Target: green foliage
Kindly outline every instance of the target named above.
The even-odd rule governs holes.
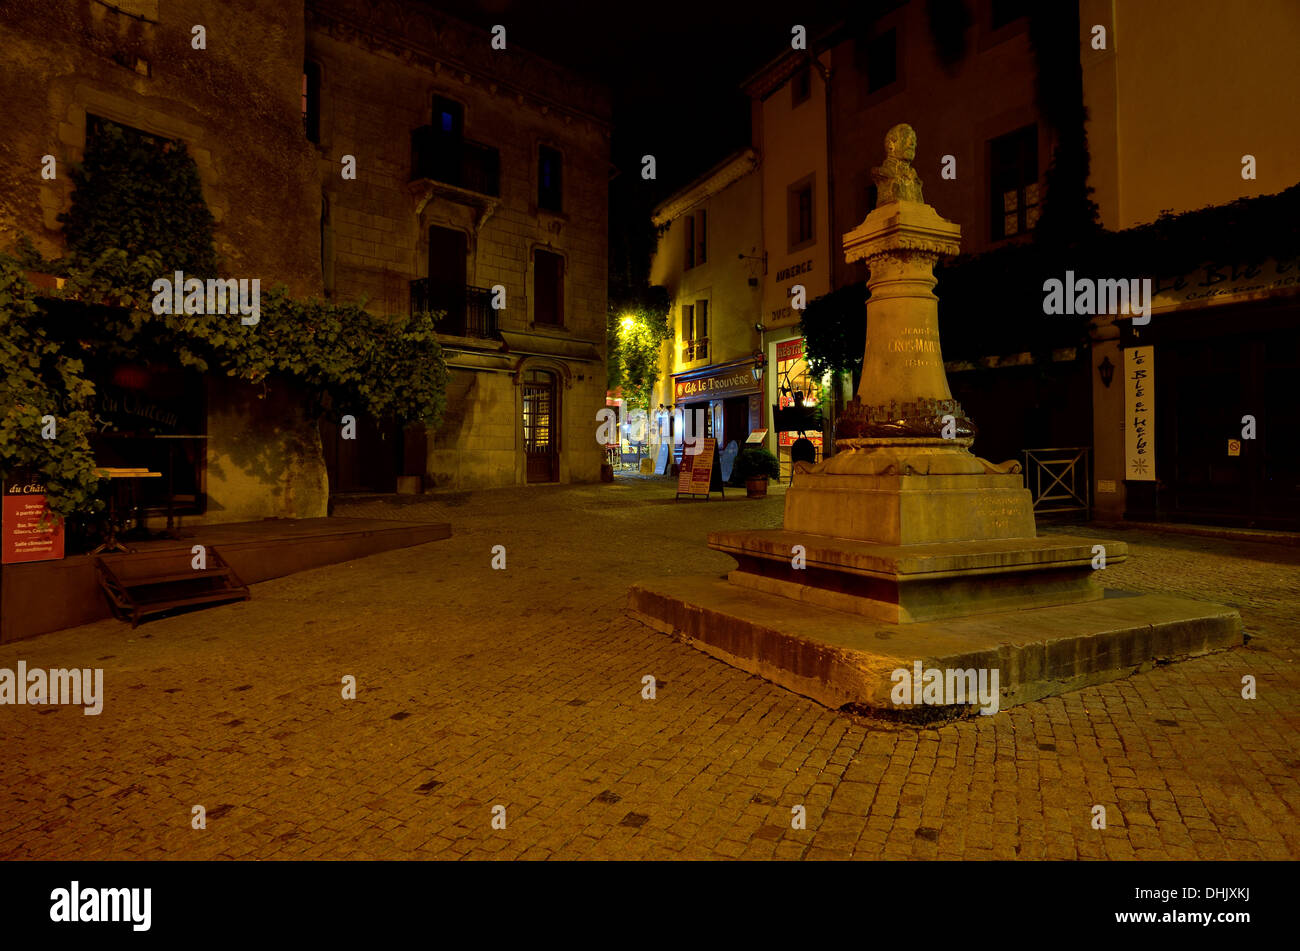
[[[105,121],[100,123],[98,133],[90,137],[83,162],[70,171],[75,189],[70,210],[60,216],[73,268],[83,268],[108,249],[122,250],[128,261],[136,261],[151,253],[158,253],[169,269],[185,271],[186,275],[204,277],[216,275],[216,257],[212,238],[214,220],[204,200],[197,170],[183,143],[159,139]]]
[[[251,384],[275,379],[296,381],[300,388],[314,397],[317,409],[338,413],[365,413],[375,417],[394,416],[404,422],[437,423],[444,409],[447,371],[434,327],[441,313],[422,312],[407,316],[375,316],[358,305],[293,300],[280,285],[261,297],[261,320],[256,327],[243,327],[236,319],[217,317],[215,325],[201,325],[208,334],[207,343],[220,354],[222,370]]]
[[[1047,125],[1055,132],[1056,144],[1045,177],[1046,188],[1041,213],[1033,231],[1038,241],[1070,242],[1100,229],[1099,208],[1090,197],[1094,190],[1089,184],[1090,158],[1086,130],[1087,110],[1083,103],[1082,66],[1078,55],[1079,33],[1078,5],[1066,3],[1047,3],[1034,5],[1029,18],[1029,38],[1035,61],[1037,106]]]
[[[21,266],[13,259],[0,255],[0,398],[0,478],[31,474],[46,484],[49,509],[61,516],[96,507],[93,500],[97,481],[88,438],[94,423],[87,403],[95,390],[83,374],[83,363],[65,351],[48,333],[45,319],[36,302],[34,288],[24,279]],[[55,416],[56,437],[43,439],[42,416]]]
[[[865,305],[868,295],[865,283],[860,282],[842,287],[809,302],[801,314],[801,332],[805,339],[805,346],[810,372],[819,379],[824,372],[831,370],[855,375],[860,374],[865,345],[866,314]]]
[[[738,454],[733,471],[733,479],[740,481],[762,477],[779,479],[780,475],[779,460],[769,451],[760,447],[747,447]]]
[[[58,262],[43,262],[28,242],[20,242],[18,258],[0,254],[0,407],[0,473],[33,471],[48,483],[51,507],[61,515],[97,509],[91,447],[93,383],[85,377],[81,355],[179,364],[198,372],[218,372],[262,387],[281,386],[302,397],[306,412],[354,413],[436,425],[445,407],[446,364],[434,330],[439,313],[377,317],[358,305],[295,300],[279,285],[260,295],[260,322],[249,327],[230,314],[153,314],[151,283],[180,269],[188,278],[216,274],[211,215],[203,201],[197,172],[184,147],[107,125],[74,175],[77,185],[70,210],[63,218],[70,253]],[[25,267],[67,276],[62,292],[40,297],[22,275]],[[57,418],[57,440],[42,440],[40,418],[50,413]]]
[[[658,379],[663,341],[671,338],[672,330],[668,319],[671,307],[671,300],[666,289],[657,285],[646,288],[640,295],[611,304],[607,317],[607,346],[608,386],[611,390],[621,386],[627,407],[649,408],[650,395]]]

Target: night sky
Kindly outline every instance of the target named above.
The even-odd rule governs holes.
[[[812,37],[846,11],[846,3],[812,0],[796,4],[754,0],[655,0],[651,4],[618,0],[431,0],[430,5],[489,30],[497,22],[507,27],[507,41],[600,79],[614,92],[613,162],[624,172],[640,173],[640,155],[655,154],[658,165],[658,197],[662,198],[749,141],[749,103],[739,88],[744,79],[787,47],[794,23],[804,24]]]

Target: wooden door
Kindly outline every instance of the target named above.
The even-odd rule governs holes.
[[[524,379],[523,404],[524,443],[526,458],[526,482],[558,482],[559,425],[558,396],[555,375],[547,371],[536,370],[527,372]]]

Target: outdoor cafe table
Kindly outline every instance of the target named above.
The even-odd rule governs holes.
[[[117,516],[117,486],[110,484],[109,501],[109,512],[107,520],[107,528],[105,541],[90,553],[94,555],[116,551],[134,553],[132,549],[120,542],[117,536],[118,521]],[[137,468],[121,468],[105,467],[95,469],[95,475],[112,480],[134,480],[148,478],[161,478],[163,473]],[[134,481],[128,484],[134,486]]]

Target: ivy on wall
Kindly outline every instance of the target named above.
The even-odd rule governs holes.
[[[435,332],[440,313],[376,316],[358,305],[294,299],[279,285],[260,295],[260,321],[251,327],[229,314],[154,314],[152,281],[181,269],[187,278],[216,275],[219,263],[213,249],[213,220],[202,198],[197,171],[184,147],[105,124],[73,176],[76,188],[70,210],[63,218],[69,254],[54,262],[39,261],[28,244],[15,256],[0,254],[0,474],[35,472],[47,482],[50,509],[62,516],[96,509],[96,480],[89,439],[94,423],[90,408],[95,386],[84,375],[83,355],[89,351],[144,362],[178,363],[199,372],[216,372],[263,388],[282,387],[299,399],[305,417],[354,412],[436,425],[445,407],[446,366]],[[65,287],[40,295],[23,276],[24,268],[64,275]],[[40,419],[54,414],[59,438],[43,440]]]
[[[88,405],[95,388],[83,375],[84,363],[50,335],[47,318],[36,300],[36,290],[23,276],[23,266],[14,258],[0,254],[0,409],[0,477],[6,478],[17,473],[36,473],[46,485],[49,508],[61,517],[95,509],[94,492],[98,482],[88,440],[94,423]],[[54,416],[54,438],[46,439],[45,416]]]

